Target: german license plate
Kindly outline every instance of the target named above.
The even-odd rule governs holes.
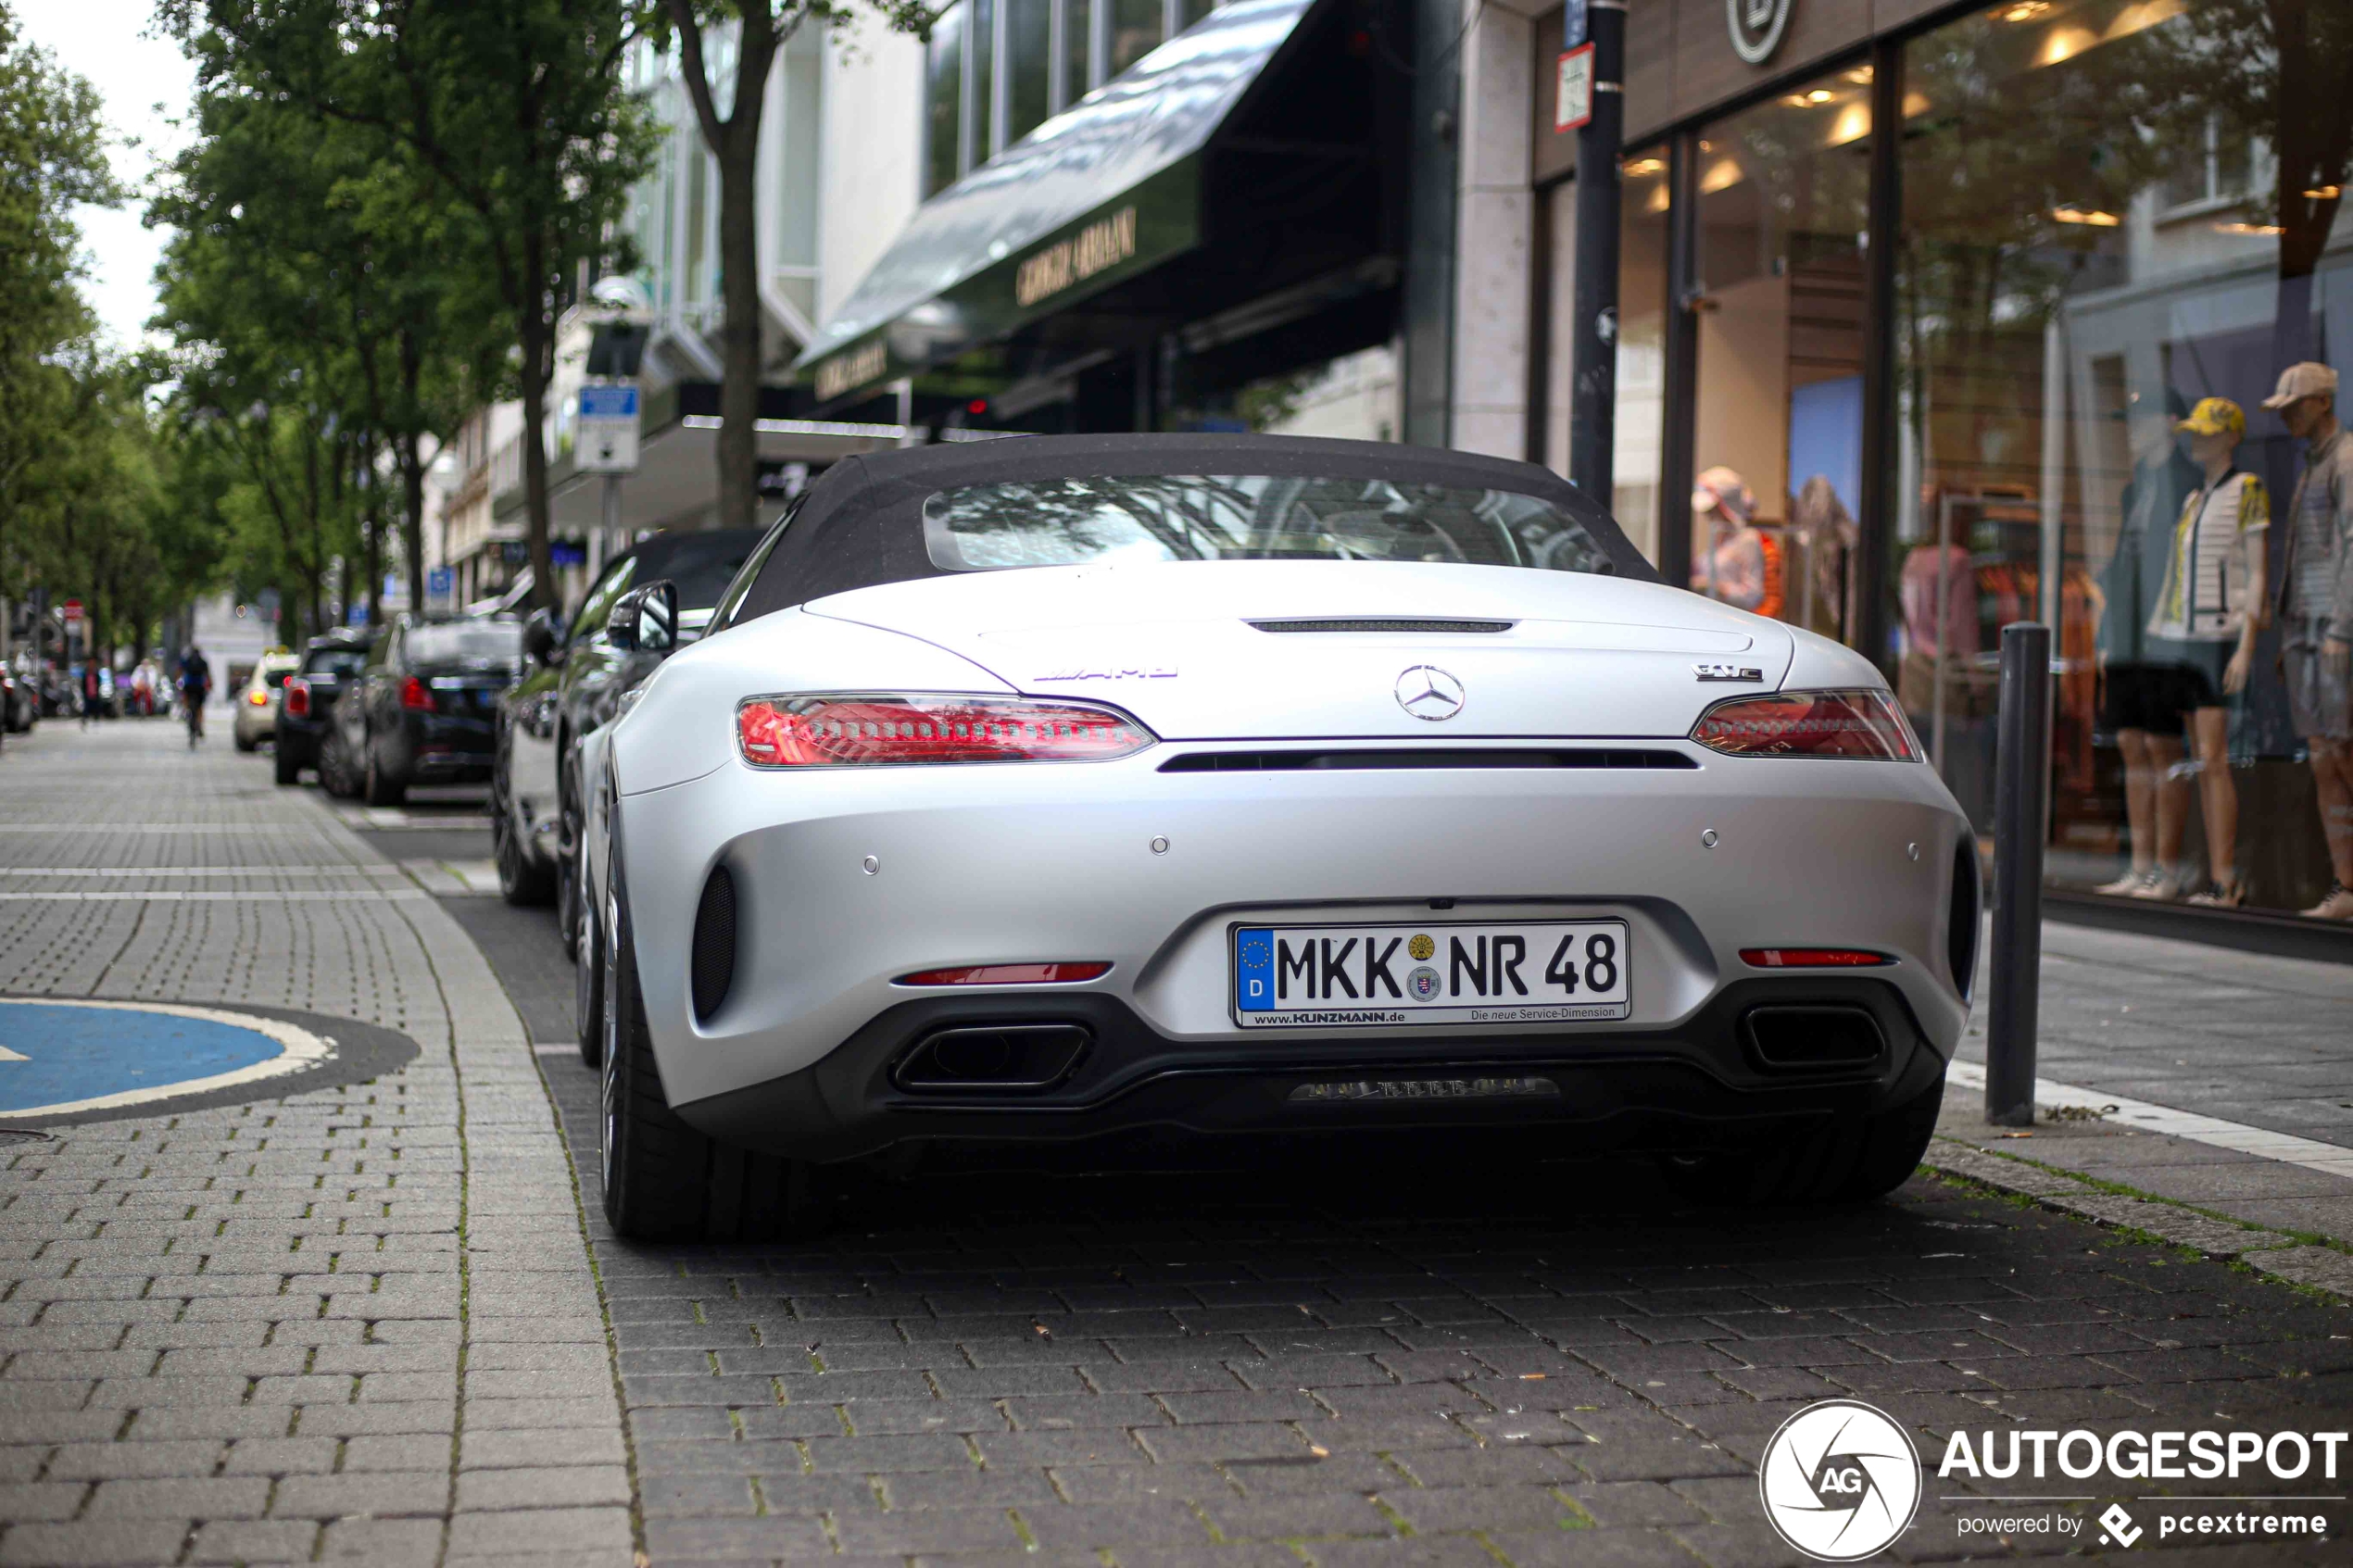
[[[1630,1013],[1629,954],[1626,922],[1603,920],[1574,922],[1235,927],[1233,939],[1233,1016],[1242,1027],[1334,1027],[1569,1022],[1626,1019]]]

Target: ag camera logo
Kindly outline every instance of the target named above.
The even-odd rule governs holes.
[[[1918,1454],[1904,1428],[1878,1409],[1859,1401],[1841,1399],[1814,1403],[1784,1423],[1768,1442],[1759,1470],[1760,1497],[1768,1521],[1786,1544],[1818,1561],[1845,1562],[1873,1556],[1895,1540],[1910,1525],[1921,1497],[1922,1472]]]

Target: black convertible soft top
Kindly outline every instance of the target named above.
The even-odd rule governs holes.
[[[1603,506],[1541,466],[1441,448],[1310,437],[1196,433],[1032,436],[901,449],[856,456],[833,465],[813,483],[730,619],[731,624],[850,589],[952,574],[934,564],[925,546],[923,504],[934,493],[965,486],[1077,477],[1196,474],[1331,477],[1512,492],[1541,499],[1578,521],[1606,552],[1617,576],[1659,581]]]

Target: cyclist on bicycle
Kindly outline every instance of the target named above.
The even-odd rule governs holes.
[[[211,671],[208,662],[197,646],[191,643],[180,662],[178,683],[181,697],[185,708],[191,745],[203,738],[203,706],[211,685]]]

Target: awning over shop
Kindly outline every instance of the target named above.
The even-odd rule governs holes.
[[[920,372],[1142,274],[1201,245],[1208,235],[1206,157],[1323,0],[1233,0],[925,205],[796,363],[812,375],[819,404],[833,404],[893,378]],[[1372,155],[1361,140],[1336,144],[1310,140],[1284,149],[1306,157]]]

